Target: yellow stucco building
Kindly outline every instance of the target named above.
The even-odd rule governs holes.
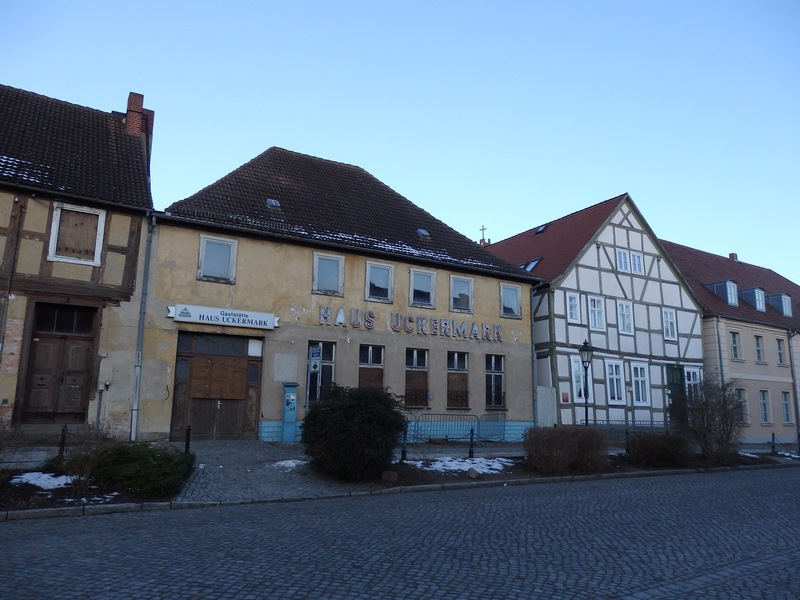
[[[137,435],[141,438],[166,436],[179,441],[190,431],[192,439],[258,438],[269,441],[296,441],[304,413],[332,381],[342,386],[384,388],[402,398],[414,431],[422,437],[461,437],[471,427],[477,437],[518,440],[533,423],[532,347],[529,302],[531,285],[540,280],[498,258],[426,213],[358,167],[273,148],[188,199],[175,203],[156,218],[144,334],[142,383]]]

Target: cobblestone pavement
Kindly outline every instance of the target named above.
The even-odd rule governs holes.
[[[311,471],[301,445],[297,444],[278,444],[253,441],[197,442],[190,447],[197,457],[194,472],[176,499],[177,503],[238,502],[317,498],[366,493],[386,488],[382,485],[371,483],[345,483],[327,478]],[[468,446],[416,445],[407,448],[407,459],[430,458],[436,456],[453,456],[468,457]],[[475,456],[501,456],[505,457],[524,456],[521,444],[482,445],[474,450]]]
[[[635,478],[587,480],[524,486],[482,487],[438,492],[370,495],[289,502],[241,504],[205,508],[97,515],[90,518],[59,518],[11,521],[0,524],[0,547],[3,552],[3,597],[15,599],[147,599],[232,598],[356,599],[379,598],[430,599],[527,598],[582,599],[797,599],[800,595],[800,501],[800,468],[778,468]]]

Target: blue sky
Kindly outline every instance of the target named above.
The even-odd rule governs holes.
[[[124,111],[129,91],[143,93],[146,107],[156,111],[151,183],[157,209],[189,196],[274,145],[359,166],[469,238],[499,240],[628,191],[658,237],[770,268],[800,284],[798,229],[800,192],[800,3],[794,0],[618,1],[412,1],[110,2],[67,1],[5,2],[2,11],[6,36],[0,58],[1,83],[105,111]]]

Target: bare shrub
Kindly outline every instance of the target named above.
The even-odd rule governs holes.
[[[685,400],[686,426],[689,432],[699,446],[706,459],[718,464],[728,464],[737,451],[738,438],[741,430],[740,412],[735,394],[733,381],[718,381],[708,379],[690,389]]]
[[[688,465],[690,458],[690,450],[688,441],[685,436],[665,433],[637,433],[630,436],[626,445],[628,462],[634,465],[644,467],[668,467],[679,468]]]
[[[526,464],[529,469],[544,474],[553,474],[569,472],[598,473],[606,470],[608,463],[606,438],[599,428],[580,426],[564,426],[551,428],[530,428],[526,432],[523,444],[526,452]]]

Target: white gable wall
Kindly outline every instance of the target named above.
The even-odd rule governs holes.
[[[624,202],[549,293],[551,304],[541,303],[539,317],[547,316],[547,325],[540,321],[536,326],[539,384],[556,388],[561,424],[582,423],[586,409],[581,394],[576,390],[571,362],[586,339],[595,350],[590,375],[589,422],[621,421],[628,423],[643,421],[652,424],[663,424],[667,418],[666,367],[671,364],[694,369],[702,368],[702,322],[699,309],[682,280],[662,254],[659,246],[628,203]],[[580,311],[579,323],[568,320],[567,294],[577,294]],[[633,319],[632,332],[622,331],[618,310],[621,302],[629,308]],[[602,327],[590,327],[590,302],[598,302],[604,311]],[[607,373],[620,368],[622,399],[611,393]],[[674,339],[665,338],[664,308],[674,314]],[[642,273],[631,272],[630,252],[636,253],[641,260]],[[627,270],[618,268],[617,250],[627,252]],[[647,388],[644,402],[636,402],[633,390]]]

